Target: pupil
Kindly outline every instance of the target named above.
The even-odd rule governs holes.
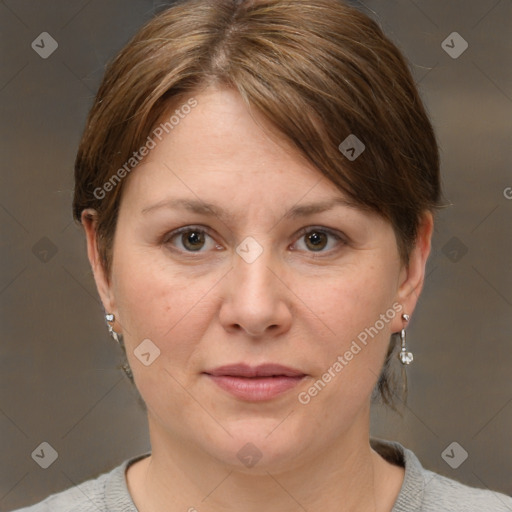
[[[310,236],[310,240],[316,245],[319,241],[319,238],[317,233],[315,233]]]
[[[316,232],[314,232],[308,236],[308,240],[314,245],[312,246],[318,247],[321,243],[322,245],[322,238],[324,238],[324,235]]]
[[[187,244],[192,245],[192,248],[197,248],[197,245],[200,245],[202,242],[202,236],[200,233],[194,232],[190,232],[190,233],[186,238]]]

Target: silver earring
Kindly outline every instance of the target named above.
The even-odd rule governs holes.
[[[110,313],[106,313],[105,316],[109,333],[116,342],[119,343],[119,336],[117,332],[113,330],[113,328],[110,324],[112,321],[113,323],[115,319],[115,315]]]
[[[406,332],[404,326],[400,333],[401,345],[401,349],[399,355],[400,362],[404,365],[410,365],[413,361],[413,354],[407,350],[406,343]],[[402,314],[403,320],[407,323],[410,318],[408,314]]]

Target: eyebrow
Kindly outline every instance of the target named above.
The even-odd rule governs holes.
[[[226,220],[229,216],[226,210],[214,204],[198,200],[184,199],[166,199],[153,205],[143,208],[141,213],[145,214],[158,209],[179,209],[202,215],[213,215],[222,220]],[[329,210],[336,206],[341,206],[353,208],[355,205],[347,200],[342,198],[337,197],[324,201],[295,206],[288,211],[284,216],[285,219],[290,219],[307,216],[312,214],[324,212]]]

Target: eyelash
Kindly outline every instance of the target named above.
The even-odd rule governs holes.
[[[312,226],[307,226],[309,227],[302,228],[297,235],[297,241],[306,235],[317,232],[326,234],[334,239],[342,245],[347,244],[347,239],[328,228]],[[189,226],[184,226],[164,235],[162,242],[165,245],[169,245],[172,240],[181,234],[189,232],[194,232],[208,235],[212,239],[214,238],[209,234],[208,230],[198,226],[191,225]],[[339,249],[339,247],[325,251],[307,251],[316,256],[321,256],[324,254],[331,254]],[[204,251],[192,251],[177,249],[173,247],[172,249],[182,254],[198,255],[198,256],[204,253]]]

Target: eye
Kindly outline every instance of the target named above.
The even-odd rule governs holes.
[[[339,244],[344,244],[345,240],[340,236],[331,230],[324,228],[309,227],[303,229],[299,234],[299,240],[304,240],[308,252],[329,252],[329,250],[325,251],[323,250],[329,243],[329,238],[333,239]]]
[[[170,245],[181,252],[196,253],[205,252],[209,249],[221,249],[222,247],[215,244],[214,240],[205,229],[194,226],[186,226],[173,231],[166,235],[162,241],[166,245]],[[326,228],[309,227],[302,229],[299,233],[299,240],[305,240],[306,252],[329,252],[329,250],[324,250],[329,244],[329,238],[342,245],[346,242],[343,237]],[[201,250],[206,247],[205,251]]]
[[[216,247],[212,238],[207,232],[207,231],[201,228],[192,226],[185,226],[187,227],[180,228],[172,232],[165,236],[163,243],[172,245],[176,247],[174,240],[179,244],[177,248],[183,252],[205,252],[200,250],[207,245],[206,243],[207,239],[210,239],[210,248]]]

